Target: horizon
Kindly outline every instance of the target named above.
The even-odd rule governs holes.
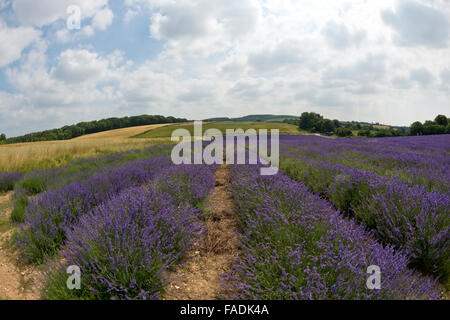
[[[247,115],[230,118],[231,117],[213,117],[209,119],[220,118],[228,118],[229,120],[212,121],[215,122],[225,122],[229,121],[234,122],[233,119],[237,119],[242,118],[253,116],[284,116],[295,117],[299,118],[301,116],[288,115],[266,114],[251,114]],[[406,128],[410,126],[398,126],[387,124],[388,123],[369,122],[353,120],[344,120],[338,119],[340,122],[349,123],[353,122],[358,123],[369,123],[367,124],[386,126],[393,127]],[[48,128],[41,130],[42,131],[28,132],[24,133],[23,135],[44,131],[57,129],[61,128],[65,126],[70,126],[75,125],[79,123],[85,122],[98,121],[108,119],[108,118],[103,118],[101,119],[85,120],[75,123],[70,123],[64,124],[60,127]],[[189,123],[197,121],[208,121],[208,119],[186,119],[185,120]],[[22,134],[18,136],[10,136],[12,137],[7,136],[7,138],[16,138],[22,136]],[[134,115],[125,116],[125,117],[142,116],[141,115]],[[176,118],[183,119],[179,117],[173,116]],[[250,122],[256,122],[254,121],[247,121]],[[169,117],[170,115],[166,116],[164,117]],[[140,124],[135,126],[141,126]],[[111,130],[117,130],[116,128]],[[155,114],[151,116],[156,116]],[[115,117],[110,117],[111,119]],[[176,124],[175,122],[171,124]]]
[[[438,113],[449,116],[450,92],[450,2],[443,0],[358,1],[354,0],[316,1],[235,0],[224,2],[217,0],[132,0],[120,1],[98,0],[49,0],[42,3],[30,0],[0,0],[0,132],[12,137],[91,120],[145,114],[171,116],[188,119],[226,117],[234,118],[255,114],[278,114],[300,116],[302,112],[318,112],[326,118],[406,127],[417,121],[433,120]]]

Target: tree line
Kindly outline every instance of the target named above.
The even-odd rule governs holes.
[[[342,122],[338,120],[327,119],[318,113],[310,112],[305,112],[297,119],[287,119],[282,122],[298,126],[300,130],[327,135],[336,135],[340,137],[349,137],[353,136],[366,137],[389,137],[396,136],[419,135],[444,134],[450,134],[450,119],[443,115],[438,115],[434,121],[427,121],[423,124],[419,122],[415,122],[409,127],[392,127],[369,124],[364,124],[357,122]]]
[[[31,133],[22,136],[7,138],[5,134],[0,134],[0,143],[5,144],[28,142],[59,140],[66,140],[78,137],[83,135],[101,132],[111,130],[138,126],[155,124],[172,123],[187,122],[187,119],[177,118],[171,116],[167,117],[156,115],[142,115],[138,116],[135,116],[119,118],[111,118],[87,122],[83,122],[73,125],[65,126],[60,128]]]
[[[423,135],[446,134],[450,134],[450,119],[443,115],[438,115],[433,121],[429,120],[425,121],[423,125],[419,120],[413,123],[410,128],[410,135]]]

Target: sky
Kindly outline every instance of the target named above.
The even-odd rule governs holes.
[[[409,125],[413,122],[433,119],[438,114],[450,115],[450,0],[159,0],[0,0],[0,132],[10,136],[108,117],[153,114],[198,119],[222,116],[236,117],[251,114],[286,114],[299,115],[303,112],[317,112],[331,119],[377,122],[394,125]]]

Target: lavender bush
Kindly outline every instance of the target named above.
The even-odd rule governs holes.
[[[450,196],[427,192],[423,186],[408,186],[397,181],[389,181],[386,183],[370,190],[378,190],[374,193],[367,193],[363,199],[351,210],[355,213],[355,217],[365,225],[374,230],[377,237],[387,243],[393,244],[407,252],[412,266],[416,267],[426,273],[438,277],[443,283],[447,282],[450,269],[450,218],[449,214],[450,206]]]
[[[23,175],[22,173],[18,172],[0,172],[0,192],[6,192],[12,190],[13,190],[15,183],[21,179]]]
[[[235,267],[235,272],[229,276],[226,283],[229,289],[236,294],[236,298],[248,299],[439,299],[439,291],[434,280],[418,275],[407,268],[408,260],[402,252],[395,251],[392,247],[384,247],[373,239],[372,235],[353,222],[342,218],[328,202],[309,192],[307,188],[282,174],[271,177],[260,177],[257,166],[234,166],[232,182],[237,211],[244,231],[242,242],[242,253]],[[369,265],[377,265],[382,269],[381,290],[369,290],[366,286],[367,275],[366,270]]]
[[[155,146],[144,149],[124,151],[125,152],[117,152],[99,156],[87,158],[81,158],[73,160],[63,167],[32,171],[25,175],[20,184],[29,194],[33,195],[45,191],[53,190],[75,181],[85,180],[91,176],[111,169],[120,167],[132,162],[171,154],[169,146]]]
[[[63,253],[65,264],[55,272],[50,272],[44,291],[44,297],[51,299],[157,299],[163,291],[164,283],[161,272],[177,261],[197,238],[202,230],[199,222],[201,218],[200,211],[195,207],[206,197],[214,186],[214,172],[217,166],[181,166],[159,167],[153,181],[144,187],[127,189],[106,203],[98,206],[81,217],[75,227],[66,229],[67,240]],[[65,268],[70,265],[80,266],[83,277],[83,288],[78,291],[67,290],[65,284],[66,279]]]
[[[94,176],[85,181],[75,182],[64,186],[60,189],[48,192],[31,199],[25,211],[25,219],[16,238],[17,246],[22,249],[22,254],[29,262],[38,263],[43,261],[45,257],[50,256],[58,250],[66,237],[66,230],[72,227],[85,214],[98,205],[113,198],[123,191],[131,187],[136,187],[148,182],[165,167],[171,164],[170,158],[160,157],[154,159],[139,161],[118,169],[114,169]]]
[[[370,171],[357,169],[346,165],[303,155],[297,155],[293,152],[285,152],[281,167],[288,175],[304,183],[313,191],[329,199],[337,209],[354,217],[369,229],[374,230],[376,236],[383,242],[394,246],[398,249],[402,249],[408,255],[411,265],[428,274],[435,276],[445,283],[450,273],[449,250],[449,212],[450,208],[449,195],[435,192],[429,192],[427,186],[411,185],[396,176],[383,176]]]
[[[217,168],[217,165],[180,165],[176,166],[170,166],[163,169],[155,178],[153,182],[154,187],[171,195],[176,203],[188,203],[194,206],[200,206],[203,200],[214,186],[214,174]]]
[[[358,169],[375,172],[380,175],[387,176],[395,176],[411,184],[423,185],[430,191],[435,191],[448,194],[450,187],[450,135],[442,135],[438,136],[382,138],[368,139],[326,139],[314,136],[281,136],[281,147],[284,153],[296,153],[297,157],[313,160],[324,160],[332,163],[341,164]]]
[[[126,191],[107,203],[99,206],[80,219],[80,223],[67,234],[67,245],[64,251],[65,264],[55,275],[51,276],[45,291],[45,298],[52,299],[157,299],[163,288],[162,272],[182,255],[195,239],[200,230],[198,222],[199,211],[187,205],[181,207],[177,205],[169,194],[153,189],[133,188]],[[82,281],[82,290],[68,291],[64,283],[67,276],[64,271],[69,264],[81,267]]]
[[[122,152],[117,152],[96,157],[75,159],[63,167],[32,171],[25,174],[19,183],[15,186],[17,196],[14,197],[14,210],[12,216],[13,222],[22,222],[24,217],[26,207],[28,203],[28,197],[46,191],[56,190],[67,184],[77,181],[85,180],[96,174],[124,166],[128,163],[147,158],[153,158],[159,156],[168,155],[170,150],[169,146],[157,146],[139,150],[133,150]]]

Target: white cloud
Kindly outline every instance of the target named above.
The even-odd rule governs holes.
[[[372,82],[382,80],[386,72],[386,57],[383,55],[376,55],[368,54],[364,59],[351,64],[343,66],[333,67],[327,70],[324,75],[324,81],[331,80],[345,81],[368,82]]]
[[[93,36],[96,30],[104,31],[112,24],[114,16],[113,12],[108,6],[108,0],[42,0],[38,1],[30,0],[15,0],[12,5],[14,15],[18,22],[23,26],[34,26],[39,28],[59,22],[58,26],[63,25],[63,28],[55,32],[56,40],[62,43],[65,43],[85,37],[86,38]],[[72,15],[67,12],[68,6],[77,6],[80,8],[81,20],[81,31],[73,30],[68,30],[65,23],[60,22],[66,20]]]
[[[434,76],[425,68],[420,68],[412,70],[411,69],[410,76],[410,80],[414,81],[422,85],[422,86],[426,86],[430,84],[434,81]]]
[[[150,32],[153,38],[167,41],[167,48],[174,54],[179,54],[181,50],[185,53],[200,56],[207,56],[217,52],[223,52],[230,48],[233,42],[253,31],[254,31],[260,15],[260,9],[255,0],[231,0],[226,2],[219,0],[195,0],[191,1],[183,0],[178,2],[165,1],[161,1],[159,7],[160,11],[153,14],[150,28]]]
[[[31,27],[8,28],[0,19],[0,68],[5,66],[21,58],[22,54],[22,51],[34,42],[39,39],[41,33]]]
[[[87,81],[91,81],[104,78],[108,70],[108,62],[104,59],[100,58],[96,53],[92,53],[86,50],[65,50],[59,57],[57,66],[52,72],[56,79],[62,80],[67,83],[78,83]]]
[[[304,111],[317,111],[330,118],[381,122],[404,126],[414,121],[433,118],[435,114],[448,112],[450,49],[445,44],[445,31],[439,30],[426,40],[429,30],[428,23],[438,26],[432,17],[450,18],[450,10],[445,1],[400,1],[396,7],[392,0],[363,1],[357,0],[231,0],[125,0],[124,14],[109,9],[108,1],[69,1],[84,4],[82,30],[74,32],[59,28],[64,24],[65,10],[57,9],[67,1],[18,1],[14,7],[18,23],[8,29],[34,30],[30,26],[49,26],[43,29],[44,38],[19,43],[17,53],[4,61],[21,59],[19,63],[2,71],[15,93],[7,96],[12,106],[23,105],[22,122],[27,122],[26,110],[34,117],[52,118],[51,126],[102,117],[148,113],[172,115],[190,118],[204,118],[216,116],[238,116],[250,113],[277,113],[297,115]],[[126,34],[125,42],[108,27],[118,17],[125,19],[122,27],[139,32]],[[110,42],[87,40],[98,30],[103,30]],[[412,3],[419,11],[417,26],[411,26],[412,10],[404,3]],[[52,44],[55,39],[66,44]],[[123,49],[122,43],[132,46]],[[40,128],[48,128],[43,121]],[[147,28],[141,28],[144,20]]]
[[[113,22],[114,14],[109,8],[106,8],[102,10],[98,12],[97,12],[93,19],[92,24],[92,26],[96,29],[102,30],[106,30],[112,23]]]
[[[40,1],[32,0],[15,0],[12,6],[16,16],[20,23],[23,25],[31,26],[32,25],[40,27],[54,22],[60,19],[68,18],[67,9],[70,5],[80,6],[82,18],[91,18],[108,4],[108,0],[38,0]]]
[[[393,28],[397,33],[395,40],[398,44],[406,46],[412,46],[421,45],[436,48],[443,48],[448,47],[450,31],[450,25],[448,17],[442,12],[427,5],[423,5],[416,2],[401,2],[397,7],[395,12],[391,10],[386,10],[382,11],[381,16],[384,22]]]
[[[359,46],[366,37],[368,33],[364,30],[357,30],[353,32],[350,32],[345,24],[338,24],[334,21],[329,21],[326,25],[321,32],[326,39],[330,46],[337,50],[342,50],[354,45]]]

